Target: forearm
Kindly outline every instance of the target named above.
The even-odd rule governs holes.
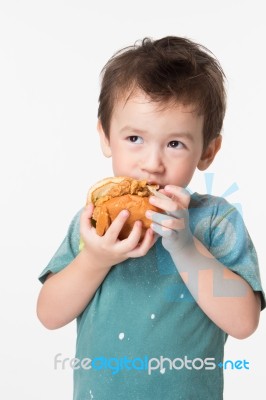
[[[173,256],[172,257],[183,280],[200,307],[211,320],[219,327],[230,335],[239,339],[247,337],[254,332],[258,324],[260,309],[260,303],[259,296],[255,294],[247,282],[242,278],[216,260],[198,240],[194,238],[194,244],[187,247]]]
[[[94,260],[86,250],[82,250],[78,255],[66,268],[47,279],[42,288],[38,299],[37,308],[37,313],[38,317],[45,327],[49,329],[55,329],[64,326],[78,316],[85,308],[92,298],[96,291],[103,281],[110,270],[111,266],[105,267],[98,265],[98,260]]]
[[[258,325],[260,310],[260,300],[259,295],[254,293],[252,289],[246,281],[215,259],[201,243],[191,233],[189,221],[189,213],[190,195],[185,189],[171,185],[167,185],[163,190],[160,190],[160,196],[150,196],[150,202],[167,213],[163,214],[148,211],[147,216],[153,221],[151,226],[154,231],[162,236],[162,243],[166,250],[168,250],[185,284],[193,297],[203,311],[216,325],[229,334],[237,338],[243,338],[247,337],[254,332]]]

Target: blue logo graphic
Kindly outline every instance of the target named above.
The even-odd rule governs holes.
[[[204,173],[205,185],[206,192],[208,195],[212,195],[213,191],[214,173]],[[236,182],[235,182],[230,185],[226,191],[221,194],[220,197],[225,198],[225,199],[233,194],[239,190],[239,188]],[[232,204],[238,211],[242,216],[242,208],[240,203],[232,203]],[[191,195],[193,193],[193,189],[192,191],[188,186],[187,188],[186,188]]]
[[[204,176],[207,195],[200,195],[194,192],[189,188],[185,188],[191,195],[189,210],[189,227],[192,235],[198,239],[212,254],[218,262],[225,266],[231,265],[233,254],[237,251],[248,252],[249,241],[242,217],[242,206],[238,203],[229,203],[224,199],[231,195],[239,190],[238,186],[235,181],[224,191],[220,197],[212,196],[214,177],[214,173],[205,173]],[[203,261],[205,256],[199,254],[200,257],[195,261],[195,269],[190,269],[189,276],[190,286],[194,288],[192,296],[183,281],[173,284],[167,288],[164,294],[164,299],[168,302],[192,302],[196,301],[196,294],[198,290],[198,274],[200,270],[212,269],[213,273],[213,292],[216,297],[241,297],[246,295],[246,286],[240,281],[233,279],[225,279],[223,273],[223,269],[217,269],[212,263]],[[169,253],[168,259],[164,253],[162,247],[163,243],[157,243],[156,250],[156,259],[160,275],[169,275],[177,273],[176,267]],[[179,272],[187,272],[185,265],[178,265]]]

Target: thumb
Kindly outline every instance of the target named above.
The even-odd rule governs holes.
[[[84,229],[91,228],[92,226],[91,220],[93,213],[94,209],[94,205],[92,203],[88,203],[84,209],[81,214],[80,221],[80,225],[81,231]]]
[[[88,218],[91,218],[93,214],[94,208],[94,207],[93,203],[88,203],[85,208],[85,210],[87,214]]]

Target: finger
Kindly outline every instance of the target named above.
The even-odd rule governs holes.
[[[80,228],[81,230],[85,229],[92,228],[92,224],[91,220],[93,213],[94,207],[92,203],[89,203],[84,209],[81,214],[80,219]]]
[[[161,198],[154,196],[149,197],[149,202],[153,205],[159,208],[160,208],[166,212],[166,214],[171,215],[176,218],[183,218],[184,216],[184,210],[183,206],[179,203],[177,199],[167,198]]]
[[[165,198],[167,197],[179,203],[181,209],[182,208],[188,208],[190,201],[190,195],[189,191],[184,188],[172,185],[166,185],[164,189],[160,189],[157,193],[160,195],[157,197]]]
[[[129,216],[129,211],[127,210],[122,210],[113,221],[110,226],[107,230],[105,234],[106,239],[112,241],[110,242],[115,242],[117,239],[119,235],[119,234],[123,227],[126,221]]]
[[[140,248],[142,248],[142,245],[146,255],[147,250],[155,243],[158,238],[158,235],[154,233],[154,231],[150,228],[148,228],[145,233],[145,235],[141,244],[140,243]]]
[[[167,185],[164,187],[164,191],[166,195],[171,197],[174,201],[174,199],[178,200],[178,201],[183,208],[188,208],[190,201],[190,193],[184,188],[172,185]]]
[[[175,230],[180,230],[185,228],[185,223],[184,218],[177,218],[170,215],[164,214],[159,213],[148,210],[145,215],[154,222],[158,224],[163,226],[163,227]],[[180,217],[182,212],[184,216],[184,210],[180,210]]]
[[[145,232],[145,235],[141,243],[139,243],[137,247],[128,253],[128,257],[134,258],[137,257],[141,257],[147,254],[148,251],[153,245],[157,239],[158,238],[150,228]]]
[[[178,235],[178,231],[176,230],[170,229],[161,225],[154,223],[152,223],[150,227],[154,232],[162,237],[167,238],[171,237],[172,236],[176,236]]]
[[[138,244],[140,240],[142,232],[142,222],[140,221],[136,221],[134,224],[132,229],[128,237],[120,242],[120,243],[119,247],[121,251],[127,252],[135,248]]]

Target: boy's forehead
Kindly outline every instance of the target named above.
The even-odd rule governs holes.
[[[185,112],[200,115],[198,104],[188,103],[182,99],[178,100],[173,97],[165,99],[157,99],[138,89],[139,90],[135,90],[129,91],[117,98],[114,104],[113,110],[113,114],[119,114],[124,111],[131,110],[139,110],[141,106],[145,106],[148,111],[148,107],[153,112],[161,112],[169,110],[181,109]]]
[[[146,132],[164,132],[168,134],[185,133],[189,132],[198,135],[203,133],[204,116],[198,114],[196,107],[192,104],[184,104],[173,99],[165,101],[156,101],[146,94],[139,92],[126,97],[121,98],[117,102],[113,110],[110,123],[110,135],[113,132],[135,132],[134,134]]]

